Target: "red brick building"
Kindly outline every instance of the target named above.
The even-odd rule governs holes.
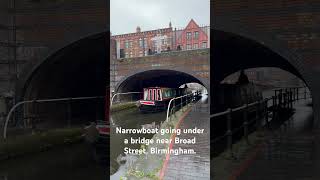
[[[197,25],[193,19],[188,23],[187,27],[181,30],[173,29],[170,21],[168,28],[159,29],[148,31],[141,31],[141,28],[138,26],[135,33],[131,33],[111,36],[111,37],[116,43],[116,54],[117,58],[125,58],[138,57],[150,55],[167,51],[176,50],[188,50],[202,48],[209,48],[210,46],[209,42],[210,36],[209,38],[210,31],[208,26],[201,27]]]
[[[209,40],[210,31],[209,26],[199,27],[196,22],[192,19],[191,20],[188,24],[185,29],[179,31],[175,31],[174,34],[176,41],[175,46],[180,48],[184,50],[198,49],[201,48],[208,48],[210,47]]]

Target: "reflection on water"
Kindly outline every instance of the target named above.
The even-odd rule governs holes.
[[[31,155],[27,157],[15,159],[14,160],[2,161],[0,165],[0,180],[90,180],[99,180],[106,179],[108,173],[106,168],[101,167],[93,160],[90,148],[84,144],[78,144],[76,145],[71,145],[67,147],[59,148],[46,152],[40,153],[35,155]]]
[[[164,121],[166,116],[165,112],[142,114],[139,110],[135,108],[136,109],[132,109],[119,112],[113,113],[111,118],[114,123],[111,127],[110,144],[111,149],[110,150],[110,155],[111,175],[112,173],[111,180],[119,180],[121,175],[122,177],[130,165],[138,158],[132,155],[128,156],[124,156],[123,152],[124,147],[136,148],[140,148],[140,145],[134,145],[130,144],[124,145],[123,140],[132,138],[130,137],[136,138],[141,137],[152,138],[152,135],[143,135],[135,134],[137,135],[129,134],[115,134],[116,127],[129,128],[134,128],[138,129],[142,127],[142,125],[149,124],[153,124],[155,121],[155,125],[159,125],[161,121]]]

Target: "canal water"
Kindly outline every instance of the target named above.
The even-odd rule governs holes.
[[[108,172],[108,168],[100,166],[94,161],[90,147],[83,143],[84,144],[77,144],[59,148],[46,152],[39,153],[25,157],[0,162],[0,180],[90,180],[102,180],[106,179]]]
[[[134,162],[138,156],[130,155],[125,156],[124,152],[124,148],[127,147],[134,149],[140,148],[140,145],[124,144],[124,139],[137,138],[139,137],[152,138],[153,135],[129,134],[116,134],[116,127],[127,128],[133,128],[138,129],[142,127],[142,125],[146,125],[150,127],[160,125],[161,121],[164,121],[166,117],[166,111],[155,113],[142,113],[136,108],[123,111],[112,113],[111,118],[112,126],[111,124],[110,145],[110,163],[111,167],[110,172],[111,175],[110,180],[119,180],[121,176],[125,175],[127,170]]]

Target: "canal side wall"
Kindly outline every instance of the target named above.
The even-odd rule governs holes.
[[[126,102],[128,103],[124,103],[112,105],[110,109],[112,113],[113,113],[129,109],[136,108],[137,108],[136,103],[137,102]]]

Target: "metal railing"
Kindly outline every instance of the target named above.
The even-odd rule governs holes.
[[[271,97],[251,103],[235,108],[230,108],[225,111],[217,113],[210,115],[210,118],[226,117],[226,129],[227,129],[223,135],[214,138],[210,143],[215,143],[222,140],[223,138],[227,138],[227,148],[230,152],[230,156],[233,157],[232,147],[233,141],[233,135],[243,130],[243,133],[240,139],[244,137],[248,145],[249,143],[249,137],[248,139],[249,131],[249,126],[255,123],[255,129],[261,128],[263,117],[268,128],[270,120],[269,122],[270,113],[272,113],[272,120],[277,116],[277,111],[281,108],[293,108],[293,102],[303,99],[311,98],[311,94],[306,87],[293,87],[295,88],[277,89],[273,91],[275,91],[275,95]],[[243,124],[238,127],[232,128],[232,119],[233,121],[232,115],[237,112],[242,112]],[[255,118],[249,120],[248,116],[250,112],[255,112]],[[300,90],[301,88],[305,90],[302,93]],[[301,98],[301,94],[303,95]]]
[[[121,95],[128,95],[139,94],[143,94],[143,92],[126,92],[124,93],[116,93],[112,96],[110,104],[110,106],[112,106],[114,101],[114,98]],[[131,96],[131,101],[132,103],[133,99]]]
[[[37,103],[54,102],[69,101],[78,100],[82,100],[97,99],[101,99],[106,97],[104,96],[94,96],[92,97],[82,97],[64,98],[48,99],[30,100],[22,101],[15,104],[10,110],[6,118],[3,131],[3,138],[6,139],[7,137],[7,130],[10,119],[12,114],[19,106],[29,103]]]
[[[167,109],[166,117],[166,121],[169,121],[170,118],[178,109],[179,108],[183,110],[183,106],[186,105],[187,105],[194,100],[195,100],[195,97],[199,96],[201,94],[200,91],[196,91],[196,92],[191,93],[181,96],[174,98],[172,98],[169,102]],[[176,101],[179,100],[178,104],[176,104]]]

